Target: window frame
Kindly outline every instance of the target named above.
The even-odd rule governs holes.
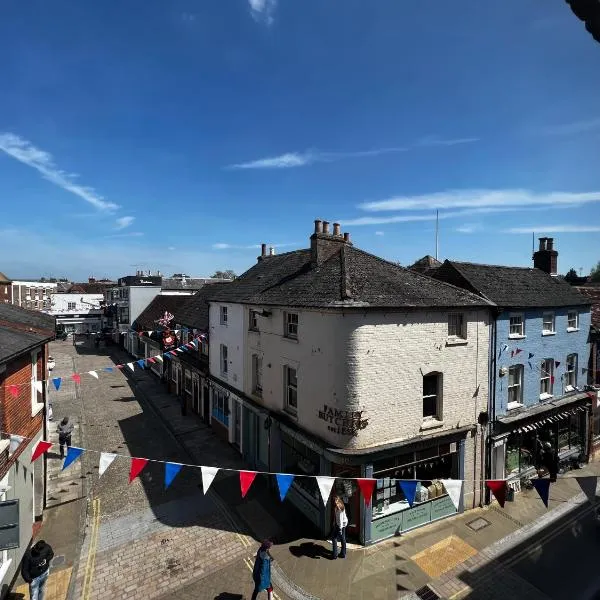
[[[520,312],[521,313],[513,313],[509,315],[509,332],[508,337],[514,339],[520,339],[525,337],[525,318],[524,313]],[[512,331],[513,327],[512,319],[520,318],[520,333],[515,333]]]
[[[571,353],[566,356],[565,368],[564,383],[565,387],[570,386],[574,388],[577,388],[578,353]],[[572,369],[569,369],[569,365],[573,367]]]
[[[291,339],[298,340],[299,324],[299,312],[284,311],[284,337]],[[295,333],[293,330],[295,327]]]
[[[220,371],[221,375],[227,377],[228,373],[228,348],[226,344],[220,343]]]
[[[38,361],[41,355],[41,350],[31,350],[31,375],[30,386],[31,390],[30,392],[32,417],[38,414],[42,409],[44,407],[43,394],[41,396],[41,402],[39,398],[40,394],[36,388],[36,384],[38,381]],[[44,378],[42,377],[42,383]]]
[[[222,305],[218,308],[220,309],[220,324],[224,326],[228,326],[228,308],[226,305]]]
[[[190,371],[186,369],[184,373],[184,391],[189,394],[193,393],[192,392],[192,378],[191,373]]]
[[[570,309],[567,313],[567,331],[569,332],[578,331],[579,329],[579,311],[576,309]],[[571,326],[569,323],[572,321],[571,316],[573,313],[575,316],[575,326]]]
[[[544,311],[542,315],[542,335],[554,335],[556,332],[556,315],[554,311]],[[551,329],[547,329],[546,326],[547,323],[550,323]]]
[[[76,310],[76,307],[77,303],[75,302],[67,302],[67,311]]]
[[[544,397],[545,398],[553,396],[554,381],[553,383],[555,368],[555,363],[554,359],[550,358],[546,358],[542,360],[540,367],[540,398]],[[544,383],[542,383],[546,381],[548,382],[547,386],[548,390],[544,391]],[[550,369],[545,369],[544,367],[549,365]]]
[[[452,340],[467,341],[467,329],[465,316],[465,312],[448,312],[448,332],[447,337]],[[457,323],[452,321],[456,321],[459,320],[460,322],[457,328]]]
[[[515,364],[510,366],[508,370],[507,389],[507,406],[510,404],[516,404],[523,405],[523,390],[524,368],[524,364]],[[518,373],[518,383],[511,384],[511,371]],[[511,390],[518,387],[518,395],[517,399],[511,400]]]
[[[422,380],[422,391],[421,416],[423,421],[442,421],[442,402],[443,376],[441,372],[434,371],[424,374]],[[425,405],[431,398],[435,398],[435,409],[434,414],[426,414]],[[435,394],[426,394],[426,380],[432,380],[435,379]]]
[[[252,354],[252,392],[254,395],[262,397],[263,388],[262,385],[262,367],[263,357],[258,354]]]
[[[290,365],[284,365],[284,386],[285,408],[286,412],[296,416],[298,411],[298,373],[297,368]],[[295,407],[290,402],[290,394],[295,395]],[[292,383],[290,376],[290,372],[294,372],[293,378],[296,383]]]
[[[256,310],[250,309],[249,314],[249,330],[252,331],[257,332],[259,331],[258,322],[258,313]]]

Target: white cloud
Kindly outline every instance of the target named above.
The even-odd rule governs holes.
[[[118,230],[123,229],[131,225],[135,219],[135,217],[129,216],[126,216],[116,219],[116,227],[114,227]]]
[[[173,251],[177,249],[173,246],[169,246],[167,249],[170,251]]]
[[[228,249],[233,247],[229,244],[225,243],[216,243],[212,245],[213,249]]]
[[[216,243],[212,245],[212,249],[219,250],[231,249],[242,250],[257,249],[261,249],[261,244],[243,245],[238,245],[227,243]],[[272,247],[275,249],[285,247],[298,246],[298,242],[293,242],[289,243],[268,243],[266,248]]]
[[[519,234],[531,234],[532,232],[541,233],[575,233],[600,232],[600,226],[574,225],[534,225],[527,227],[517,227],[504,230],[504,233]]]
[[[600,192],[573,193],[567,192],[560,192],[538,193],[527,190],[519,189],[493,190],[488,189],[469,189],[465,190],[456,190],[413,196],[399,196],[380,201],[370,202],[361,204],[359,208],[369,212],[391,211],[451,209],[460,208],[483,208],[538,206],[570,206],[594,202],[600,202]]]
[[[28,141],[13,133],[0,133],[0,150],[22,163],[35,169],[47,180],[61,188],[79,197],[99,209],[107,211],[118,209],[118,205],[107,201],[92,188],[80,185],[74,181],[78,176],[58,169],[54,163],[52,155],[36,147]]]
[[[102,237],[109,238],[118,238],[137,237],[141,237],[145,234],[142,232],[126,232],[128,233],[117,234],[113,234]]]
[[[600,118],[596,118],[592,119],[586,120],[552,126],[548,126],[541,129],[541,133],[548,135],[572,135],[580,133],[584,133],[600,129]]]
[[[293,152],[283,154],[279,156],[265,158],[237,164],[230,165],[230,169],[271,169],[290,168],[304,166],[316,161],[311,153],[299,153]]]
[[[422,146],[452,146],[456,145],[472,143],[480,141],[480,138],[474,137],[457,138],[443,139],[436,136],[428,136],[423,138],[419,141],[417,145]]]
[[[269,26],[273,24],[274,20],[273,15],[277,6],[277,0],[248,0],[252,17],[258,22],[262,22]]]
[[[383,236],[386,234],[382,231],[375,231],[375,235],[378,236]]]
[[[480,230],[481,228],[482,227],[478,224],[463,224],[455,229],[455,231],[461,233],[470,234]]]

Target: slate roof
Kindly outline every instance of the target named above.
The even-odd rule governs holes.
[[[0,305],[0,362],[5,362],[11,358],[37,346],[40,346],[55,337],[55,318],[40,312],[28,310],[17,306],[5,303]]]
[[[426,255],[418,260],[412,265],[409,268],[412,270],[417,271],[422,273],[426,272],[430,269],[435,268],[441,266],[442,263],[431,255]]]
[[[54,332],[52,335],[12,329],[8,327],[0,326],[0,363],[6,362],[11,358],[19,355],[29,350],[42,345],[49,340],[54,338]]]
[[[160,328],[156,321],[163,316],[166,311],[167,311],[175,316],[174,322],[179,322],[178,315],[183,306],[190,300],[191,296],[185,295],[157,295],[137,318],[132,325],[132,328],[137,331],[152,330],[156,330]]]
[[[600,328],[600,286],[584,286],[575,288],[593,303],[591,309],[591,324],[597,328]]]
[[[209,300],[218,292],[220,287],[228,284],[228,282],[210,283],[210,285],[205,286],[195,294],[189,298],[186,303],[177,314],[177,322],[188,327],[207,331],[209,327]]]
[[[186,278],[162,278],[162,289],[167,290],[200,290],[204,285],[213,284],[215,281],[222,282],[222,280],[217,280],[210,278],[193,278],[190,277]]]
[[[30,310],[14,305],[3,302],[0,306],[0,322],[7,322],[16,324],[19,329],[27,327],[38,330],[55,332],[56,323],[54,317],[38,311]]]
[[[311,250],[299,250],[263,258],[255,265],[227,286],[223,286],[211,297],[212,301],[305,307],[354,308],[411,308],[474,306],[488,306],[488,302],[467,291],[399,266],[356,248],[349,244],[340,244],[339,249],[320,265],[311,264]]]
[[[591,302],[561,278],[551,276],[540,269],[532,268],[479,264],[446,260],[441,267],[428,272],[430,276],[443,280],[447,278],[449,274],[448,267],[452,267],[463,277],[467,284],[466,288],[471,290],[501,307],[532,308],[576,306],[589,305]]]

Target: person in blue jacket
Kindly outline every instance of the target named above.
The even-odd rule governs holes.
[[[271,563],[274,559],[269,551],[272,546],[272,542],[269,540],[265,540],[257,551],[253,571],[253,579],[255,586],[252,596],[252,600],[256,600],[260,591],[268,591],[272,589],[271,580]]]

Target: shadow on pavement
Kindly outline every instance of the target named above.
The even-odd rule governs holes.
[[[214,600],[243,600],[244,596],[240,594],[225,592],[223,592],[214,598]]]
[[[290,553],[296,557],[307,557],[315,559],[325,558],[330,560],[332,557],[332,552],[317,543],[311,542],[305,542],[298,545],[289,547]]]

